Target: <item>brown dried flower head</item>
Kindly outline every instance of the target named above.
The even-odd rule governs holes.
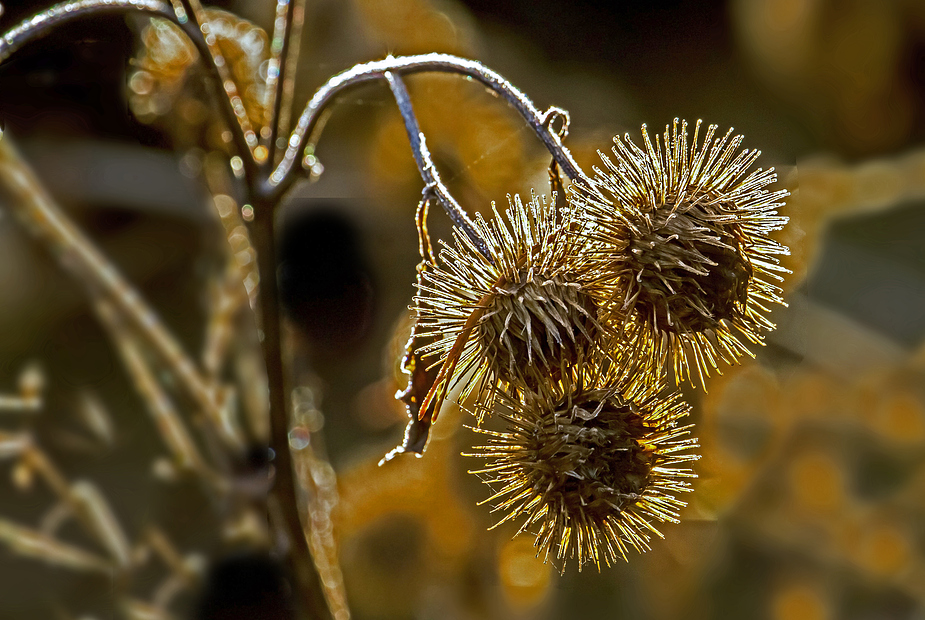
[[[487,501],[508,514],[494,526],[510,520],[524,519],[518,533],[536,528],[536,546],[546,561],[551,555],[565,567],[565,560],[576,557],[579,569],[587,563],[611,565],[619,557],[625,559],[629,547],[641,552],[648,549],[651,534],[662,536],[655,527],[656,522],[678,522],[678,510],[686,504],[676,494],[691,490],[687,479],[695,476],[692,471],[679,465],[699,458],[688,451],[697,446],[696,439],[686,437],[691,426],[678,427],[676,422],[690,411],[677,392],[666,395],[652,388],[627,396],[614,387],[576,387],[551,402],[528,394],[520,398],[505,397],[507,430],[498,432],[482,428],[474,430],[490,437],[489,444],[475,447],[471,456],[488,458],[488,466],[475,471],[496,491]]]
[[[424,355],[438,356],[438,363],[445,362],[461,334],[464,342],[449,383],[472,373],[465,392],[477,390],[479,416],[491,410],[499,390],[546,393],[555,379],[569,375],[591,356],[602,328],[598,325],[596,294],[581,277],[580,256],[568,231],[571,224],[535,196],[528,204],[514,197],[504,219],[497,213],[490,223],[478,216],[475,226],[488,247],[488,256],[482,254],[468,237],[456,230],[454,246],[445,246],[438,264],[425,269],[419,295],[415,299],[421,337],[434,337],[434,343],[422,348]]]
[[[788,252],[768,235],[781,228],[788,220],[777,213],[787,192],[765,189],[777,179],[773,169],[751,169],[761,152],[747,149],[737,153],[743,136],[732,137],[732,130],[715,138],[716,125],[709,126],[701,144],[699,120],[689,143],[687,123],[676,121],[652,142],[643,124],[643,147],[634,144],[629,136],[615,138],[614,161],[601,153],[605,171],[595,167],[596,176],[587,184],[572,184],[571,203],[590,222],[580,233],[589,241],[586,253],[590,268],[610,290],[609,320],[621,334],[631,360],[644,367],[647,361],[659,368],[669,357],[678,379],[696,377],[701,384],[720,359],[731,364],[748,351],[747,344],[761,343],[761,332],[775,327],[766,317],[768,303],[782,303],[779,288],[768,281],[781,279],[777,256]]]

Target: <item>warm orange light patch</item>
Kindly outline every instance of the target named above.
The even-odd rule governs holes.
[[[498,571],[504,594],[513,608],[525,609],[536,605],[541,602],[547,592],[552,572],[552,564],[545,563],[536,556],[537,551],[529,537],[518,537],[504,543],[498,554]]]
[[[844,501],[844,482],[837,462],[828,455],[818,452],[811,452],[798,456],[791,465],[789,473],[794,498],[799,505],[814,512],[830,512],[842,505]]]
[[[832,616],[829,607],[819,592],[809,587],[801,585],[795,585],[780,590],[774,597],[772,604],[772,617],[776,620],[826,620]]]

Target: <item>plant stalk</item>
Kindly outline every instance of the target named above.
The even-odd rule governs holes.
[[[334,620],[323,592],[324,588],[309,550],[298,509],[294,474],[288,440],[289,424],[285,370],[283,358],[281,321],[278,283],[276,269],[275,214],[272,204],[256,204],[252,232],[254,245],[257,252],[260,281],[260,323],[262,331],[262,345],[269,388],[270,446],[275,453],[274,464],[275,477],[270,493],[279,507],[290,547],[288,557],[290,573],[296,582],[294,590],[309,618],[321,620]]]

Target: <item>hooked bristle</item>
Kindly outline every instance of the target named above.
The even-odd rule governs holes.
[[[476,331],[476,336],[498,378],[510,384],[527,386],[533,391],[541,390],[544,384],[560,376],[570,368],[586,358],[597,331],[597,310],[593,298],[577,284],[568,282],[560,275],[550,279],[520,271],[518,280],[498,287],[488,304],[488,308]]]

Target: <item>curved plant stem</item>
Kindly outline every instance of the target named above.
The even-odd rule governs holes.
[[[23,46],[45,35],[53,28],[76,19],[112,12],[138,12],[170,21],[182,29],[196,48],[204,62],[220,111],[231,132],[234,145],[243,160],[245,177],[253,185],[257,171],[245,133],[241,126],[232,101],[226,93],[226,82],[212,55],[211,48],[195,20],[190,21],[181,5],[174,7],[159,0],[75,0],[57,4],[25,20],[4,34],[0,40],[0,64]]]
[[[77,0],[58,4],[22,22],[5,33],[0,40],[0,63],[24,45],[47,34],[51,29],[61,24],[93,14],[94,15],[106,12],[125,12],[132,11],[144,13],[178,22],[170,5],[159,0]]]
[[[291,136],[283,159],[270,176],[266,187],[262,188],[262,193],[268,197],[280,197],[294,182],[295,165],[299,157],[327,105],[346,90],[369,81],[385,78],[387,72],[399,75],[427,72],[439,72],[460,74],[480,82],[505,99],[521,114],[547,148],[562,171],[573,181],[587,178],[570,153],[563,145],[561,133],[551,128],[552,121],[559,118],[567,125],[567,114],[562,110],[554,107],[544,112],[540,111],[527,96],[500,75],[476,61],[445,54],[427,54],[407,57],[389,57],[384,60],[358,65],[332,78],[316,92],[303,111]]]

